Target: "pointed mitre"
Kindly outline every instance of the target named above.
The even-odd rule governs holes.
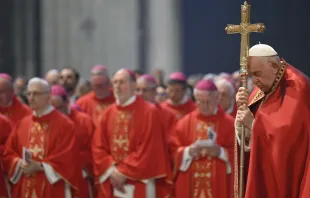
[[[277,56],[278,54],[271,46],[264,44],[259,44],[252,46],[249,50],[249,56],[252,57],[262,57]]]

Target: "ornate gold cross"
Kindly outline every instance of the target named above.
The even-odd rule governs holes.
[[[241,21],[240,25],[236,25],[228,24],[225,30],[227,34],[231,34],[240,33],[241,35],[240,59],[240,68],[241,66],[240,74],[247,75],[247,60],[249,48],[249,37],[250,33],[254,32],[258,32],[260,33],[264,32],[266,26],[262,23],[251,24],[250,21],[250,10],[251,6],[245,1],[243,5],[241,7]],[[245,81],[245,86],[243,87],[246,87],[246,83]]]
[[[242,84],[242,88],[243,87],[247,88],[247,79],[248,75],[247,64],[247,60],[249,49],[249,37],[250,33],[255,32],[263,33],[265,29],[265,25],[262,23],[250,24],[250,10],[251,6],[245,1],[243,5],[241,5],[241,21],[240,25],[236,25],[228,24],[225,29],[227,34],[231,34],[240,33],[241,35],[240,58],[240,75]],[[240,171],[238,176],[238,143],[235,137],[234,156],[234,198],[243,198],[244,190],[243,176],[244,170],[243,171],[244,163],[244,144],[245,140],[244,133],[244,129],[243,127],[240,139],[240,163],[239,165]],[[239,175],[239,180],[237,179]]]

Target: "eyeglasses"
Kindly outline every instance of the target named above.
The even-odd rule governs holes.
[[[24,94],[28,97],[32,96],[31,95],[35,97],[47,94],[48,93],[50,92],[27,92]]]

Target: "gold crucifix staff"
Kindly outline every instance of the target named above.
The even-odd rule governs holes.
[[[241,35],[240,58],[240,74],[241,78],[242,86],[243,87],[247,88],[247,79],[248,75],[247,64],[247,60],[249,48],[249,34],[253,32],[258,32],[262,33],[265,29],[265,25],[262,23],[250,24],[250,5],[245,1],[243,5],[241,5],[241,21],[240,25],[234,25],[228,24],[225,29],[227,34],[231,34],[240,33]],[[240,140],[240,151],[239,178],[238,182],[238,143],[235,137],[234,156],[234,198],[244,198],[244,149],[245,141],[244,128],[242,125],[242,130]]]

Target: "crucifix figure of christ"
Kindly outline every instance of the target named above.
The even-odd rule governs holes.
[[[241,78],[242,86],[243,87],[247,88],[247,81],[248,75],[247,64],[247,60],[249,48],[249,37],[250,33],[255,32],[262,33],[265,29],[265,25],[262,23],[250,24],[250,5],[245,1],[243,5],[241,5],[241,21],[240,25],[236,25],[228,24],[225,29],[228,34],[233,34],[237,33],[241,34],[240,58],[240,74]],[[234,160],[235,160],[234,165],[234,198],[243,198],[244,196],[244,146],[245,140],[244,129],[243,127],[240,139],[240,154],[238,157],[238,143],[235,137]],[[239,171],[238,175],[238,159],[240,156]],[[237,179],[239,175],[239,180]]]

